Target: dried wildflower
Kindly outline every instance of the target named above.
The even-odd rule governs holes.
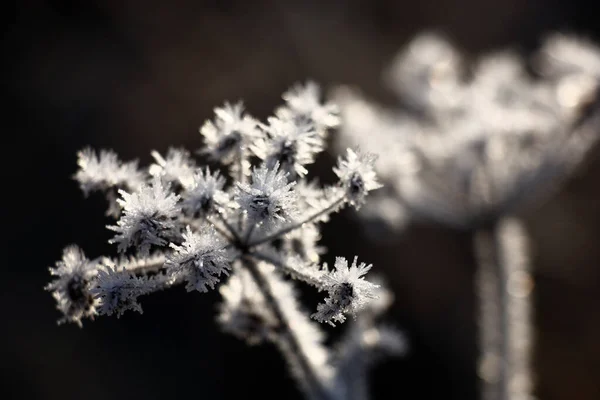
[[[284,95],[287,102],[265,126],[244,113],[241,103],[215,108],[216,120],[206,122],[200,130],[206,146],[201,153],[226,166],[228,176],[197,166],[197,161],[185,150],[169,149],[165,156],[153,151],[154,163],[140,172],[128,173],[112,153],[103,153],[98,160],[86,152],[86,162],[80,162],[79,180],[91,189],[118,186],[120,197],[115,201],[117,223],[107,227],[116,233],[110,242],[117,244],[120,254],[130,250],[135,256],[112,258],[102,257],[98,267],[77,250],[69,250],[51,273],[60,277],[48,286],[57,300],[65,320],[80,323],[80,319],[98,314],[120,316],[129,310],[142,312],[138,297],[182,284],[190,291],[205,292],[218,287],[223,299],[218,319],[224,330],[250,342],[270,341],[280,349],[299,385],[309,399],[333,398],[339,390],[350,388],[350,383],[342,380],[333,363],[321,328],[300,305],[292,282],[283,278],[282,273],[329,293],[327,300],[328,315],[318,319],[324,322],[344,321],[343,314],[358,311],[371,297],[370,284],[361,277],[370,267],[362,265],[344,269],[338,260],[336,271],[329,271],[317,265],[323,249],[317,245],[320,235],[318,224],[347,204],[358,206],[369,191],[379,186],[373,171],[373,156],[353,151],[335,168],[342,184],[324,188],[304,180],[307,166],[323,148],[326,129],[337,124],[336,107],[320,103],[317,85],[295,88]],[[141,181],[134,189],[124,177],[130,175]],[[343,285],[351,285],[353,293],[343,292]],[[319,316],[327,311],[320,305]]]

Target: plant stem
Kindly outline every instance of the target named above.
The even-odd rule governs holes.
[[[479,299],[479,331],[480,357],[478,371],[481,381],[481,399],[486,400],[506,400],[529,399],[532,382],[530,367],[531,339],[531,323],[530,319],[532,282],[529,272],[525,231],[517,220],[507,217],[475,231],[474,244],[478,265],[476,288]]]
[[[285,347],[283,355],[294,358],[289,363],[298,367],[297,375],[300,375],[300,383],[308,393],[310,398],[316,400],[331,400],[332,397],[310,362],[307,355],[303,351],[294,332],[291,328],[287,318],[267,279],[259,269],[256,263],[250,257],[243,257],[242,261],[256,283],[272,313],[279,322],[277,336],[277,344],[281,347]]]
[[[343,196],[332,202],[332,203],[328,206],[300,221],[286,227],[272,234],[262,238],[260,238],[255,241],[248,244],[248,247],[253,247],[269,242],[286,234],[294,230],[299,228],[306,223],[310,222],[321,216],[330,212],[344,202],[346,198]]]

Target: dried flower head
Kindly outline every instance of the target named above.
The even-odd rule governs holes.
[[[227,275],[229,270],[231,269],[229,256],[224,243],[218,236],[213,227],[209,225],[204,225],[202,230],[197,233],[192,231],[188,225],[183,235],[184,240],[181,246],[173,244],[170,245],[174,252],[167,257],[167,272],[175,281],[179,280],[183,280],[187,282],[186,289],[189,291],[196,290],[200,292],[207,292],[209,286],[212,290],[220,280],[221,275]]]
[[[81,249],[74,245],[64,248],[62,260],[56,262],[56,268],[50,268],[50,274],[58,277],[44,288],[51,292],[57,303],[57,307],[65,316],[58,322],[73,322],[82,327],[81,318],[93,318],[96,313],[96,303],[90,292],[90,289],[97,272],[97,262],[88,260]]]
[[[300,127],[313,129],[321,134],[325,133],[327,129],[337,127],[339,123],[338,111],[337,106],[331,103],[321,103],[320,87],[315,83],[310,81],[303,85],[296,85],[281,96],[287,104],[276,110],[276,116],[282,120],[290,120]]]
[[[357,150],[347,149],[345,158],[339,158],[337,167],[333,170],[340,180],[342,186],[345,190],[350,202],[355,208],[359,208],[364,202],[368,192],[379,188],[382,186],[377,180],[376,174],[374,170],[374,165],[376,158],[375,154],[367,153],[363,153]]]
[[[139,191],[130,194],[122,190],[118,192],[123,196],[118,201],[123,209],[123,213],[116,226],[107,226],[118,234],[109,242],[118,244],[119,251],[124,252],[128,247],[137,247],[141,255],[148,255],[151,246],[162,246],[178,234],[178,228],[175,222],[181,210],[177,204],[179,196],[172,193],[162,183],[159,179],[155,178],[149,185],[143,185]]]
[[[216,117],[214,122],[209,120],[201,127],[200,132],[204,138],[206,147],[202,152],[208,154],[212,159],[217,160],[223,163],[230,163],[234,161],[236,157],[236,153],[244,150],[253,139],[260,138],[260,132],[257,121],[248,115],[244,113],[244,105],[240,102],[235,104],[225,103],[224,107],[219,107],[214,109]]]
[[[271,170],[265,165],[252,171],[252,184],[239,184],[236,199],[241,209],[247,213],[251,224],[265,225],[267,227],[272,227],[276,225],[287,221],[291,221],[295,213],[296,207],[295,203],[296,197],[293,189],[295,182],[288,182],[286,173],[279,170],[279,165],[277,162]]]
[[[370,299],[376,298],[377,289],[379,286],[364,280],[364,275],[372,268],[371,264],[367,265],[364,263],[357,264],[357,257],[355,257],[350,267],[348,267],[348,261],[342,257],[337,257],[334,266],[334,272],[323,275],[322,282],[323,287],[329,294],[324,303],[319,304],[316,312],[312,317],[320,322],[325,322],[334,326],[334,322],[344,322],[346,318],[344,314],[348,313],[354,315],[366,305]]]
[[[203,218],[219,211],[220,209],[229,207],[230,203],[229,196],[223,190],[225,184],[225,180],[218,171],[212,173],[208,167],[204,170],[199,170],[194,174],[192,183],[187,190],[182,195],[183,199],[182,208],[186,215]]]
[[[151,154],[155,160],[154,164],[150,165],[149,170],[150,175],[161,178],[167,184],[178,184],[184,188],[188,188],[193,184],[196,167],[195,163],[191,158],[190,154],[187,150],[181,149],[170,148],[167,153],[166,158],[162,157],[159,152],[153,151]]]
[[[470,228],[481,225],[545,197],[579,163],[598,137],[595,125],[600,117],[598,106],[594,101],[599,77],[593,72],[600,53],[592,47],[554,38],[543,48],[537,61],[543,65],[546,76],[535,78],[526,72],[525,64],[515,53],[495,53],[484,57],[475,64],[471,78],[462,77],[457,68],[464,63],[452,47],[430,36],[423,36],[414,40],[394,63],[392,80],[403,103],[420,105],[418,111],[408,109],[388,110],[367,101],[349,90],[338,91],[343,122],[339,138],[343,146],[358,145],[369,151],[381,154],[376,169],[388,189],[379,196],[387,197],[386,206],[380,209],[381,221],[398,221],[397,226],[401,228],[408,217],[434,220],[460,228]],[[449,73],[439,82],[435,71],[439,68]],[[402,211],[389,213],[392,202]],[[370,206],[368,216],[375,217],[378,211]],[[562,65],[572,60],[579,68]],[[420,83],[413,78],[421,75],[425,77]],[[413,90],[415,85],[421,85],[423,90]]]

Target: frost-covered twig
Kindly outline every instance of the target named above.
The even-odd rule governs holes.
[[[241,103],[215,108],[215,121],[207,121],[200,129],[206,147],[198,153],[209,157],[230,174],[227,180],[216,170],[200,167],[190,153],[182,149],[170,148],[165,156],[153,150],[154,163],[146,169],[139,169],[136,163],[121,163],[112,152],[95,153],[88,149],[79,154],[80,170],[75,176],[85,193],[94,190],[102,190],[112,199],[111,214],[118,220],[107,227],[116,234],[109,242],[116,244],[121,257],[90,260],[74,245],[64,250],[63,258],[50,272],[57,278],[46,287],[52,292],[66,321],[81,324],[82,319],[115,314],[119,317],[128,310],[142,312],[139,297],[183,283],[188,291],[206,292],[218,287],[223,296],[218,319],[224,329],[252,343],[267,340],[276,344],[283,353],[300,387],[309,399],[345,399],[350,383],[341,378],[326,346],[319,322],[344,322],[347,314],[356,316],[377,298],[378,287],[363,278],[372,266],[337,257],[332,271],[320,265],[319,224],[347,203],[359,209],[369,192],[380,187],[374,171],[375,156],[350,148],[334,169],[340,181],[334,186],[321,188],[306,181],[307,167],[324,148],[327,131],[338,124],[337,107],[320,101],[318,87],[313,83],[295,87],[284,95],[286,105],[275,110],[277,115],[264,124],[247,115]],[[285,272],[329,294],[313,314],[302,311],[291,282],[282,277]]]

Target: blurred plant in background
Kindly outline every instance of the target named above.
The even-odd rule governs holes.
[[[527,63],[515,52],[507,51],[491,54],[471,63],[440,35],[426,33],[417,37],[398,55],[385,75],[386,82],[399,98],[398,108],[392,110],[366,100],[354,90],[346,87],[337,90],[333,98],[340,106],[342,121],[337,142],[340,146],[358,146],[380,155],[376,170],[384,185],[359,214],[381,241],[389,230],[400,233],[410,220],[426,220],[473,233],[474,254],[478,262],[476,285],[479,301],[479,326],[481,395],[484,400],[531,399],[533,394],[533,380],[530,365],[532,339],[531,316],[531,294],[534,284],[530,273],[527,236],[518,216],[550,197],[563,181],[583,162],[600,135],[600,101],[598,97],[598,80],[600,76],[600,52],[590,42],[559,34],[549,36],[537,54]]]
[[[320,224],[346,205],[361,208],[369,192],[380,187],[374,169],[375,155],[349,149],[334,169],[339,182],[321,188],[317,183],[306,181],[306,168],[325,147],[326,132],[339,124],[336,105],[320,103],[318,85],[310,83],[294,87],[282,96],[287,103],[263,124],[246,114],[241,103],[215,108],[215,121],[208,121],[199,129],[206,146],[197,154],[211,163],[213,168],[199,166],[197,159],[185,150],[172,148],[164,155],[152,151],[155,162],[147,168],[139,168],[137,162],[121,162],[112,151],[82,150],[78,156],[79,171],[74,175],[85,195],[95,190],[106,194],[109,204],[107,215],[116,218],[116,224],[106,226],[116,234],[110,241],[118,246],[120,257],[101,257],[90,259],[76,245],[66,246],[62,258],[50,272],[56,278],[45,288],[51,292],[63,317],[59,322],[72,322],[81,326],[84,318],[92,319],[99,315],[121,315],[128,310],[142,312],[138,297],[182,284],[190,291],[206,292],[218,286],[223,298],[217,318],[223,329],[253,344],[267,340],[277,345],[306,397],[313,399],[368,399],[367,367],[382,354],[403,354],[406,344],[400,332],[377,321],[391,303],[392,297],[382,286],[365,280],[364,276],[373,266],[337,257],[332,269],[320,264]],[[325,334],[300,306],[294,286],[286,276],[306,283],[328,294],[312,315],[313,320],[334,326],[345,321],[348,314],[354,317],[334,351],[325,346]]]

